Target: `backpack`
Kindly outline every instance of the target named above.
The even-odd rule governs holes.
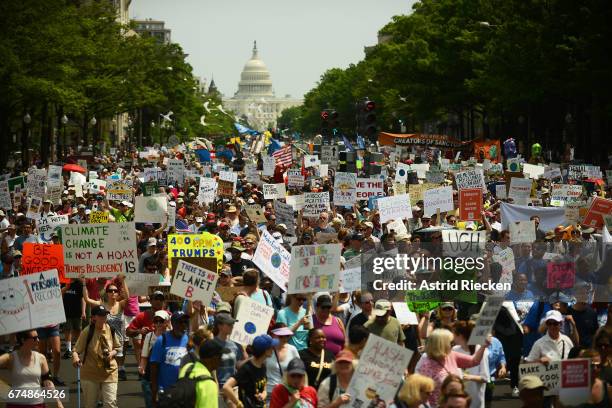
[[[195,365],[190,363],[190,365],[182,378],[178,379],[178,381],[167,390],[159,394],[158,408],[194,408],[196,401],[196,386],[199,381],[214,380],[210,375],[203,375],[193,378],[189,378],[192,371]]]
[[[329,377],[330,380],[329,391],[328,395],[330,403],[334,402],[333,401],[333,396],[335,392],[337,385],[337,377],[335,374],[331,374]]]

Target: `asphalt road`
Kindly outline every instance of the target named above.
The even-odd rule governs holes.
[[[126,363],[127,381],[119,381],[118,392],[118,405],[120,408],[124,407],[135,408],[144,408],[144,401],[142,396],[141,385],[138,378],[137,367],[132,350],[128,350],[128,354]],[[66,384],[70,391],[70,401],[63,403],[66,408],[78,408],[76,381],[76,369],[70,364],[70,360],[62,360],[60,371],[60,377]],[[491,408],[521,408],[520,399],[511,397],[511,390],[508,381],[503,381],[495,385],[494,397]],[[0,389],[7,386],[0,380]],[[0,375],[5,378],[6,371]],[[54,404],[48,404],[48,407],[54,407]],[[5,404],[0,403],[0,407],[4,407]]]

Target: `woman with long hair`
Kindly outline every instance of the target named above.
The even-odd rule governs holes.
[[[430,378],[417,374],[412,374],[406,378],[406,380],[400,389],[395,400],[395,408],[429,408],[428,400],[430,395],[434,389],[434,381]]]
[[[318,399],[316,389],[308,385],[304,362],[298,358],[294,358],[288,363],[286,371],[283,376],[283,381],[274,387],[271,394],[270,408],[282,408],[298,406],[308,408],[318,408]]]
[[[37,351],[39,340],[36,330],[30,330],[18,333],[16,336],[18,349],[10,353],[6,353],[0,356],[0,369],[6,369],[10,370],[9,378],[11,389],[22,389],[26,388],[35,390],[39,389],[43,386],[48,389],[54,389],[54,385],[51,379],[48,364],[45,356]],[[43,398],[37,399],[32,398],[27,401],[16,403],[7,403],[6,408],[13,408],[26,407],[35,408],[44,408],[45,404]],[[57,406],[63,408],[62,402],[57,401]]]
[[[477,408],[484,407],[485,403],[485,396],[486,384],[490,378],[488,366],[488,350],[485,350],[483,357],[478,365],[464,371],[463,379],[466,383],[466,391],[471,397],[471,408]],[[468,346],[468,341],[475,325],[474,321],[456,321],[453,327],[454,341],[455,346],[451,350],[470,356],[476,352],[480,346]]]

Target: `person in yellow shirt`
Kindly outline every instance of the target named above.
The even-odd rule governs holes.
[[[213,339],[203,341],[199,349],[200,360],[193,363],[189,363],[182,367],[179,373],[179,379],[184,377],[189,370],[189,378],[203,377],[203,379],[197,382],[196,389],[196,397],[195,408],[218,408],[219,387],[212,374],[221,364],[221,358],[224,353],[229,353],[229,350],[223,349],[222,345]]]

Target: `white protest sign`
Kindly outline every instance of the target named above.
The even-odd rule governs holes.
[[[340,272],[340,280],[339,289],[340,293],[349,293],[354,291],[361,290],[361,266],[354,267],[356,268],[345,269]]]
[[[13,207],[10,193],[9,188],[8,181],[6,180],[2,180],[4,181],[0,181],[0,209],[10,210]]]
[[[304,161],[304,167],[308,168],[311,167],[318,167],[321,163],[317,155],[304,155],[303,159]]]
[[[321,163],[330,165],[334,167],[338,165],[339,159],[339,153],[340,149],[336,146],[323,145],[321,148]]]
[[[418,325],[418,319],[416,313],[410,310],[406,302],[392,302],[394,312],[397,319],[401,325]]]
[[[323,245],[293,246],[291,253],[291,260],[288,293],[307,293],[321,291],[325,291],[334,292],[338,290],[339,282],[340,258],[342,246],[339,244],[327,244]]]
[[[158,223],[163,224],[167,222],[167,205],[168,201],[166,196],[137,196],[135,199],[135,207],[134,220],[135,222],[150,223]]]
[[[198,195],[197,199],[200,204],[205,204],[214,202],[216,196],[217,188],[217,183],[212,179],[201,177],[199,185]]]
[[[127,285],[129,289],[130,295],[134,295],[145,296],[149,295],[149,287],[159,285],[161,275],[157,273],[139,273],[135,272],[133,273],[127,273],[125,276],[125,280]]]
[[[245,163],[244,171],[246,176],[247,182],[258,185],[261,185],[262,183],[259,171],[257,169],[257,165],[252,163],[247,163],[246,165]]]
[[[192,301],[196,300],[201,301],[203,305],[209,305],[212,299],[218,278],[218,274],[187,262],[179,259],[176,270],[172,279],[172,285],[170,289],[170,293]]]
[[[105,180],[97,179],[91,179],[89,182],[89,193],[92,194],[99,194],[103,192],[105,190],[107,182]]]
[[[410,170],[415,171],[416,171],[418,179],[425,179],[427,171],[429,171],[429,163],[419,163],[417,164],[413,164],[409,165]]]
[[[77,172],[71,172],[70,175],[69,184],[72,185],[77,186],[81,186],[85,184],[86,183],[86,179],[85,175],[82,174]]]
[[[169,183],[180,184],[184,184],[185,168],[183,160],[179,159],[168,159],[167,168],[167,178]]]
[[[58,273],[56,269],[1,280],[3,285],[0,289],[0,335],[4,335],[62,323],[66,321]]]
[[[33,196],[31,196],[26,215],[26,217],[30,219],[37,220],[39,219],[41,215],[42,205],[42,198]]]
[[[69,217],[66,213],[66,215],[56,215],[52,216],[42,217],[36,221],[39,233],[39,237],[45,242],[51,242],[51,235],[55,230],[58,227],[69,223]]]
[[[514,199],[514,204],[521,205],[526,205],[531,193],[532,183],[532,179],[527,179],[521,178],[513,177],[512,176],[508,193],[508,198]]]
[[[524,174],[528,175],[529,178],[538,180],[537,179],[544,175],[546,169],[544,166],[528,164],[529,163],[524,163],[523,166],[523,170],[522,170]]]
[[[318,217],[321,212],[328,211],[330,208],[330,199],[329,192],[325,192],[309,193],[309,192],[304,194],[304,210],[303,217]]]
[[[257,302],[245,296],[239,296],[236,300],[235,308],[237,309],[236,318],[237,322],[234,325],[233,330],[230,336],[230,340],[246,346],[251,344],[255,337],[266,333],[269,327],[272,318],[275,310],[271,307]]]
[[[535,225],[535,221],[531,220],[532,221],[522,221],[511,223],[509,224],[510,240],[513,243],[530,243],[535,242],[536,238]]]
[[[447,229],[442,230],[443,250],[445,256],[460,257],[477,256],[482,255],[485,248],[486,238],[486,231],[472,231],[464,230]]]
[[[286,189],[284,183],[279,183],[275,184],[263,184],[264,199],[269,200],[284,199],[286,194]]]
[[[505,199],[507,198],[506,189],[506,184],[496,184],[495,187],[495,195],[497,199]]]
[[[358,178],[356,186],[356,200],[367,200],[371,197],[385,197],[384,188],[384,181],[380,180],[373,179],[367,178]]]
[[[232,171],[223,170],[219,172],[219,180],[223,180],[231,182],[235,185],[237,183],[238,175],[238,174]]]
[[[284,291],[286,291],[289,275],[291,259],[291,254],[268,232],[264,230],[252,260],[254,264],[276,284]]]
[[[351,395],[352,406],[359,407],[367,407],[374,404],[371,400],[377,398],[388,406],[393,402],[396,393],[404,377],[404,372],[412,356],[413,351],[376,335],[370,335],[353,374],[346,393]]]
[[[335,206],[352,206],[356,200],[356,194],[357,176],[355,173],[337,172],[335,176],[333,201]]]
[[[108,181],[106,187],[106,196],[108,200],[132,202],[133,196],[132,184],[132,180],[126,180],[118,180]]]
[[[31,168],[28,173],[26,186],[27,190],[27,195],[30,197],[44,197],[46,191],[47,173],[46,169],[41,169]]]
[[[271,156],[265,156],[264,154],[263,159],[263,176],[273,176],[276,164],[276,160],[275,157]]]
[[[438,208],[441,213],[455,210],[454,209],[453,196],[453,190],[451,186],[447,186],[426,190],[424,194],[424,216],[430,216],[437,213]]]
[[[113,277],[120,273],[128,273],[135,272],[138,266],[137,245],[134,222],[127,222],[123,223],[85,224],[76,224],[60,225],[64,255],[65,269],[65,276],[69,278],[78,278],[82,274],[89,278],[106,277]]]
[[[546,169],[542,177],[549,180],[553,180],[558,178],[562,178],[561,169],[557,167],[546,167]]]
[[[567,202],[564,207],[564,215],[566,220],[568,224],[576,224],[580,223],[581,219],[580,214],[580,209],[586,207],[586,202]]]
[[[485,182],[484,180],[484,176],[481,170],[476,169],[455,173],[455,179],[457,190],[473,188],[482,188],[484,191],[486,188]]]
[[[53,165],[49,165],[48,171],[47,182],[49,187],[61,186],[63,185],[62,174],[62,166]]]
[[[304,177],[301,171],[302,170],[298,170],[293,169],[289,170],[288,170],[287,174],[288,180],[288,188],[291,189],[301,189],[304,185]]]
[[[502,267],[502,272],[501,276],[499,280],[500,283],[512,283],[513,279],[512,274],[515,268],[515,264],[514,255],[512,248],[508,247],[506,249],[500,250],[493,255],[493,261],[499,263]]]
[[[438,184],[443,183],[445,178],[445,174],[441,171],[428,171],[425,178],[427,183],[431,183]]]
[[[380,214],[380,222],[383,223],[393,219],[408,219],[413,218],[409,194],[402,194],[402,195],[380,198],[377,200],[377,204]]]
[[[389,232],[394,231],[396,236],[404,234],[407,235],[408,233],[407,229],[404,223],[401,219],[395,219],[387,224],[387,231]]]
[[[286,203],[292,206],[295,211],[298,211],[304,208],[305,201],[305,197],[302,193],[301,195],[286,196],[285,199]]]
[[[406,183],[408,175],[410,171],[410,166],[404,163],[398,163],[396,169],[395,178],[395,182],[404,183]]]
[[[491,332],[492,327],[503,304],[506,296],[503,294],[494,295],[488,296],[481,309],[476,325],[472,331],[467,345],[483,345],[486,339]]]
[[[582,185],[557,184],[553,184],[551,191],[551,198],[550,205],[553,206],[560,207],[565,206],[567,202],[574,201],[578,201],[582,194],[583,189]]]
[[[295,220],[293,207],[290,205],[277,200],[274,203],[274,211],[277,218],[276,225],[283,224],[287,227],[287,231],[289,235],[295,235]]]
[[[558,395],[561,375],[561,361],[552,361],[547,365],[539,363],[527,363],[519,365],[519,379],[527,375],[532,375],[540,378],[547,388],[544,392],[544,396]]]

